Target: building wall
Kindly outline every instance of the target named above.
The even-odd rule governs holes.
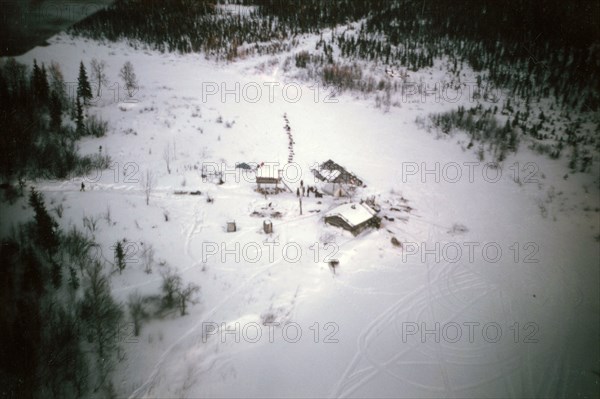
[[[356,226],[352,227],[341,218],[337,216],[331,216],[329,217],[325,217],[325,222],[333,226],[343,228],[343,229],[351,232],[355,236],[359,234],[366,229],[370,227],[379,228],[380,223],[380,219],[376,216]]]

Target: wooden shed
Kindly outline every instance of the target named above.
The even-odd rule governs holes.
[[[236,222],[232,220],[233,221],[228,221],[226,227],[226,231],[229,232],[236,232],[237,230]]]

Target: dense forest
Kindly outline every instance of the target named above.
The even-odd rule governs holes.
[[[162,51],[196,52],[203,51],[209,54],[230,59],[253,52],[274,52],[291,48],[283,43],[276,45],[273,41],[293,40],[298,34],[319,33],[324,29],[339,26],[323,48],[327,56],[327,45],[337,44],[346,59],[363,59],[388,65],[399,65],[414,71],[432,65],[434,58],[448,57],[456,73],[460,73],[459,65],[467,63],[477,71],[485,70],[491,83],[514,90],[522,96],[557,96],[565,105],[593,110],[599,109],[600,77],[594,73],[600,66],[600,26],[596,23],[600,14],[600,6],[597,2],[585,1],[566,2],[555,0],[540,3],[529,1],[488,1],[470,2],[443,1],[435,2],[374,0],[304,1],[259,0],[237,1],[239,5],[255,6],[247,14],[218,12],[213,2],[182,0],[156,1],[120,0],[109,8],[85,19],[72,28],[71,32],[95,38],[138,40]],[[349,32],[345,24],[357,21],[360,29]],[[325,56],[324,62],[332,64],[337,60]]]

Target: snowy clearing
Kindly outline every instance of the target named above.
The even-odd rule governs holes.
[[[113,378],[119,397],[570,397],[578,392],[597,392],[599,348],[599,235],[600,231],[598,173],[572,174],[564,180],[566,161],[543,157],[522,146],[496,169],[467,150],[464,135],[445,136],[427,132],[416,125],[415,118],[469,104],[467,97],[456,103],[416,98],[384,111],[363,95],[332,93],[295,79],[296,69],[284,72],[283,63],[288,54],[217,63],[198,55],[163,54],[119,43],[100,43],[62,35],[16,59],[26,64],[56,61],[62,66],[66,81],[76,82],[79,60],[106,59],[108,79],[117,82],[119,69],[126,60],[134,65],[140,84],[132,102],[114,101],[124,95],[107,89],[89,111],[109,121],[110,131],[104,138],[85,138],[80,144],[81,154],[108,153],[114,164],[99,175],[65,180],[28,182],[45,195],[49,210],[61,204],[60,226],[83,228],[83,216],[98,218],[94,236],[107,260],[112,261],[111,247],[121,238],[130,243],[126,270],[111,279],[113,295],[124,303],[133,291],[155,296],[161,288],[161,268],[171,267],[180,272],[184,281],[200,285],[199,303],[190,306],[185,316],[174,313],[144,323],[139,338],[127,333],[121,341],[124,358]],[[301,214],[296,192],[301,177],[306,185],[316,184],[310,168],[324,160],[333,159],[364,180],[353,201],[374,197],[380,207],[381,229],[369,229],[356,236],[323,222],[324,214],[351,200],[327,195],[303,197]],[[256,185],[236,164],[276,163],[283,169],[293,151],[293,164],[284,177],[292,192],[264,195],[255,191]],[[21,200],[12,205],[2,203],[2,234],[7,234],[12,224],[32,216]],[[140,253],[148,245],[154,248],[156,262],[150,274],[144,272]],[[439,66],[416,73],[412,78],[439,81],[446,76]],[[141,180],[149,169],[156,180],[147,206]],[[205,166],[224,171],[222,183],[201,176]],[[316,37],[306,36],[298,48],[315,46]],[[273,234],[264,234],[263,220],[272,220]],[[235,220],[236,232],[226,232],[226,222]],[[333,259],[340,262],[332,272],[328,262]],[[294,142],[285,132],[286,116]]]

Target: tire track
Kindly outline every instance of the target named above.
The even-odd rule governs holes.
[[[132,392],[129,397],[131,399],[140,397],[148,394],[150,390],[154,387],[159,380],[159,374],[169,355],[181,344],[189,337],[193,335],[202,325],[213,317],[220,308],[240,293],[258,277],[266,272],[279,263],[284,260],[283,255],[249,277],[241,284],[206,313],[202,319],[195,324],[189,329],[178,339],[165,350],[153,368],[150,374],[144,383]],[[186,243],[186,247],[189,248],[195,228],[191,228]],[[309,219],[309,217],[305,217],[301,219]],[[194,259],[190,251],[189,255]],[[195,220],[194,227],[197,221]]]
[[[453,298],[456,306],[448,305],[446,309],[453,310],[449,319],[450,321],[471,308],[482,299],[501,291],[499,286],[490,286],[479,273],[465,267],[458,279],[454,279],[455,273],[451,271],[450,263],[447,263],[441,267],[439,272],[435,274],[428,263],[427,278],[427,285],[411,292],[401,298],[372,321],[359,336],[357,353],[332,391],[331,396],[340,397],[350,395],[380,373],[384,373],[399,381],[440,393],[444,392],[453,394],[460,390],[470,389],[500,378],[505,378],[510,371],[511,367],[501,367],[501,371],[497,372],[489,378],[484,378],[473,384],[452,385],[448,371],[448,364],[464,364],[473,365],[473,363],[449,358],[444,354],[445,348],[441,343],[437,343],[436,350],[437,362],[424,362],[428,364],[441,364],[443,376],[444,387],[437,387],[420,383],[395,374],[389,368],[401,357],[418,346],[414,344],[384,362],[380,362],[371,355],[369,347],[373,340],[386,325],[400,318],[400,308],[405,315],[416,308],[421,308],[418,313],[418,318],[427,313],[435,321],[435,312],[433,306],[434,301],[444,303],[447,298]],[[456,294],[456,288],[451,284],[457,282],[458,292],[475,289],[482,292],[467,302]],[[519,361],[520,355],[504,359],[500,359],[492,364],[514,365]],[[372,366],[357,370],[361,359],[367,360]],[[437,292],[432,291],[435,287],[439,288]],[[429,242],[433,239],[430,233]],[[389,321],[390,317],[395,320]]]

